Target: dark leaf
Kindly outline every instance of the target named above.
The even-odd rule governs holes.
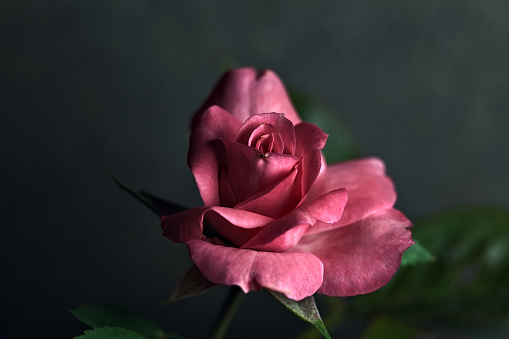
[[[74,338],[85,339],[109,339],[113,338],[130,339],[144,339],[148,338],[140,334],[122,327],[101,327],[90,330],[86,330],[85,333]]]
[[[327,296],[323,295],[315,294],[315,300],[319,303],[327,306],[325,313],[322,317],[324,323],[329,332],[332,333],[342,326],[342,324],[345,320],[348,315],[345,312],[347,304],[347,298],[334,298]],[[315,327],[310,326],[305,330],[299,334],[298,339],[313,339],[322,338],[321,333],[317,332]]]
[[[93,305],[83,305],[69,312],[86,324],[92,327],[102,327],[106,326],[113,327],[120,327],[137,332],[143,335],[156,337],[164,335],[165,333],[154,321],[143,316],[135,312],[120,306],[101,304],[97,304]]]
[[[273,296],[287,308],[299,317],[305,321],[315,326],[322,335],[326,338],[331,339],[331,338],[321,318],[318,310],[316,306],[315,300],[313,296],[310,296],[302,300],[298,301],[293,300],[287,297],[283,294],[275,291],[268,290]]]
[[[85,339],[109,339],[113,338],[126,339],[146,339],[147,337],[140,334],[134,331],[125,328],[117,327],[101,327],[96,329],[85,330],[83,335],[80,335],[74,338]]]
[[[179,283],[170,297],[164,304],[185,298],[190,297],[201,294],[217,286],[206,279],[195,265],[193,264],[185,274],[182,279]]]
[[[110,174],[114,181],[123,189],[129,193],[134,197],[141,202],[155,213],[160,216],[165,215],[169,215],[177,213],[188,209],[177,204],[164,200],[153,195],[143,190],[139,191],[135,191],[129,188],[121,182],[110,172]]]

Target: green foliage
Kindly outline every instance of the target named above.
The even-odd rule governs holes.
[[[458,209],[417,222],[413,230],[413,236],[437,256],[434,263],[402,269],[392,283],[378,293],[372,301],[379,308],[387,308],[387,300],[391,300],[390,308],[402,311],[412,310],[425,315],[431,315],[472,317],[480,312],[485,315],[498,315],[509,314],[509,273],[507,269],[509,262],[509,211],[495,208]]]
[[[168,300],[163,304],[176,301],[181,299],[198,295],[208,291],[218,285],[212,283],[203,276],[199,270],[196,265],[192,265],[183,277]]]
[[[74,338],[87,339],[109,339],[113,338],[126,339],[146,339],[147,337],[141,335],[134,331],[119,327],[103,327],[84,331],[84,334]]]
[[[328,107],[322,104],[307,94],[294,90],[290,90],[289,93],[292,101],[296,109],[302,120],[316,125],[329,135],[326,146],[323,150],[324,156],[329,164],[352,159],[359,157],[359,152],[348,129],[339,119],[339,115]]]
[[[339,328],[345,320],[347,315],[345,313],[347,300],[344,298],[333,298],[323,295],[315,294],[315,299],[318,305],[323,306],[327,306],[324,310],[322,307],[322,312],[323,316],[322,318],[325,326],[331,334],[332,333]],[[322,337],[321,333],[317,332],[315,327],[309,326],[306,330],[299,334],[298,339],[318,339]]]
[[[110,172],[110,174],[113,179],[120,187],[142,203],[159,216],[164,215],[168,215],[172,214],[186,210],[186,208],[177,204],[170,202],[155,196],[143,190],[139,191],[135,191],[131,189],[121,182]]]
[[[461,333],[460,338],[465,335],[464,326],[474,326],[478,336],[485,337],[494,330],[494,325],[508,327],[507,318],[509,311],[509,238],[509,211],[501,208],[466,208],[445,212],[416,222],[412,235],[435,256],[435,261],[414,266],[410,265],[414,253],[410,253],[406,260],[406,267],[402,267],[389,284],[374,293],[352,298],[349,313],[358,316],[380,315],[386,317],[384,321],[396,321],[417,329],[433,327],[436,333],[447,331],[446,337],[457,337],[456,334]],[[422,251],[418,247],[414,252]],[[370,326],[369,331],[376,331]]]
[[[407,339],[415,337],[417,331],[413,328],[407,325],[390,318],[384,317],[378,317],[373,320],[370,324],[366,331],[362,335],[361,339],[378,339],[382,338],[401,339]]]
[[[126,308],[114,305],[98,304],[93,305],[83,305],[69,312],[86,324],[94,328],[94,330],[88,330],[80,337],[93,338],[152,338],[181,338],[180,336],[163,331],[154,321]]]
[[[424,247],[420,243],[416,241],[416,243],[409,248],[403,255],[401,263],[401,267],[409,266],[421,263],[431,262],[435,260],[434,256]]]
[[[271,295],[272,295],[287,308],[300,318],[316,327],[316,328],[325,338],[330,339],[331,338],[321,318],[316,305],[315,300],[313,296],[308,297],[300,301],[296,301],[291,299],[287,297],[283,294],[278,292],[268,290]]]

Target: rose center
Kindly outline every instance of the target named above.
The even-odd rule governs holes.
[[[270,134],[261,135],[256,144],[255,149],[259,150],[262,154],[268,152],[268,153],[272,152],[273,147],[274,143],[274,136],[272,133]]]
[[[268,153],[283,153],[284,147],[284,142],[276,127],[272,125],[268,124],[260,124],[251,134],[248,141],[248,145],[260,151],[263,156],[268,155]]]

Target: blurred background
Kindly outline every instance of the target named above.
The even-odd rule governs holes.
[[[185,247],[162,237],[158,217],[113,184],[108,170],[133,189],[142,189],[192,208],[202,204],[186,161],[190,118],[226,68],[239,65],[274,69],[289,88],[310,96],[326,108],[342,128],[326,132],[348,135],[360,155],[382,157],[398,191],[397,207],[414,221],[459,206],[509,206],[509,94],[509,1],[495,1],[261,1],[245,3],[234,1],[21,1],[0,1],[0,57],[1,243],[0,337],[72,338],[87,327],[65,311],[83,304],[106,302],[126,306],[156,320],[164,328],[193,339],[206,336],[228,290],[223,286],[204,295],[160,307],[191,263]],[[228,334],[229,338],[282,337],[272,331],[284,329],[289,338],[298,336],[307,326],[265,293],[260,292],[247,295]],[[333,332],[344,338],[360,338],[369,321],[360,316]],[[504,242],[498,248],[488,246],[500,268],[506,268],[507,246]],[[472,229],[466,217],[451,240]],[[498,275],[491,280],[503,287],[508,280]],[[500,239],[499,233],[487,231],[486,239]],[[492,298],[507,298],[506,289]],[[497,327],[500,338],[508,327]],[[501,233],[507,224],[499,220]],[[505,305],[500,314],[507,319]],[[442,253],[433,253],[439,262]]]

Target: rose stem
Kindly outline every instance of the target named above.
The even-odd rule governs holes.
[[[238,286],[233,286],[230,291],[221,310],[215,323],[216,325],[210,336],[211,339],[219,339],[223,338],[227,330],[244,295],[244,292]]]

